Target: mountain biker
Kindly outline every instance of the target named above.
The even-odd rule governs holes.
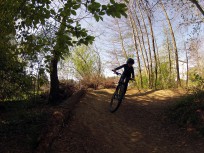
[[[125,89],[124,94],[125,95],[129,81],[130,80],[135,80],[134,70],[133,66],[134,62],[134,59],[130,58],[129,58],[126,63],[127,64],[124,64],[118,67],[113,70],[112,71],[116,73],[116,71],[122,68],[124,68],[124,70],[121,76],[119,83],[124,82],[124,91]],[[116,90],[118,90],[118,87],[120,86],[118,86]],[[132,78],[131,76],[132,74]],[[125,83],[124,81],[125,79]]]

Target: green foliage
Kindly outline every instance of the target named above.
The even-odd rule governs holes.
[[[97,21],[103,20],[104,15],[115,17],[127,16],[126,13],[127,8],[125,4],[116,2],[113,0],[109,4],[103,5],[95,0],[87,1],[77,0],[57,1],[59,2],[57,7],[53,7],[54,0],[32,0],[28,1],[22,0],[16,1],[12,0],[1,1],[0,20],[0,28],[1,26],[0,35],[0,48],[1,52],[0,56],[1,68],[0,73],[2,82],[0,96],[1,99],[10,98],[13,96],[23,95],[24,91],[30,91],[33,82],[36,78],[36,76],[30,77],[26,71],[27,66],[31,68],[36,66],[41,69],[47,69],[49,73],[53,68],[49,66],[53,58],[54,58],[58,61],[65,58],[69,53],[70,49],[76,46],[93,44],[94,36],[90,35],[88,31],[81,26],[80,19],[77,19],[79,9],[83,8],[85,14],[91,14],[95,19]],[[34,67],[33,72],[35,71]]]
[[[204,89],[204,80],[199,74],[193,73],[193,76],[191,73],[190,78],[190,79],[194,84],[194,85],[197,89],[202,90]]]
[[[28,31],[30,29],[37,29],[40,25],[45,27],[50,19],[57,21],[59,26],[58,29],[56,29],[54,41],[52,44],[57,43],[54,47],[55,52],[54,54],[62,58],[64,54],[69,51],[69,46],[79,45],[83,44],[87,45],[92,43],[94,41],[94,37],[88,34],[87,30],[81,27],[80,23],[72,17],[77,15],[77,10],[82,7],[85,7],[94,17],[97,21],[102,20],[104,15],[106,14],[113,17],[121,17],[121,14],[127,16],[125,12],[127,9],[125,3],[118,3],[112,0],[110,4],[102,5],[94,0],[90,1],[84,2],[80,0],[75,0],[73,1],[69,0],[63,3],[62,7],[58,9],[52,8],[50,6],[55,1],[45,0],[40,1],[34,0],[30,1],[26,1],[14,2],[15,6],[9,4],[10,1],[4,3],[3,7],[8,7],[16,11],[9,13],[6,9],[2,12],[11,14],[11,22],[15,21],[19,23],[15,26],[15,30],[17,30],[21,33],[16,34],[19,38],[23,38],[28,44],[32,39],[32,35]],[[41,38],[38,40],[38,44],[43,42]]]
[[[94,89],[98,88],[99,84],[101,84],[102,78],[102,72],[101,61],[98,52],[94,50],[92,46],[87,46],[84,45],[76,47],[71,56],[71,63],[73,63],[73,66],[75,71],[75,75],[80,81],[81,79],[81,83],[87,87],[96,88]]]
[[[143,85],[143,89],[148,89],[149,87],[148,77],[145,75],[142,76]],[[135,80],[137,81],[133,82],[136,87],[140,89],[142,88],[141,85],[140,81],[140,77],[138,76],[136,76]]]
[[[202,91],[201,91],[190,95],[189,95],[185,97],[176,103],[170,110],[169,116],[172,121],[175,122],[180,126],[185,127],[189,127],[189,126],[197,129],[202,135],[203,133],[204,123],[202,115],[203,115],[204,111],[204,92]]]
[[[96,74],[99,67],[97,67],[98,57],[95,51],[91,48],[83,45],[84,46],[75,47],[77,48],[73,51],[72,60],[73,63],[76,71],[77,71],[78,75],[78,77],[84,79],[90,77],[90,78]]]
[[[159,73],[157,83],[157,87],[161,89],[163,89],[172,88],[176,86],[176,82],[174,78],[173,80],[174,74],[175,73],[170,72],[169,65],[169,63],[167,62],[161,62],[160,65]]]
[[[29,95],[31,93],[29,92],[32,86],[32,80],[30,76],[26,74],[25,67],[26,63],[25,62],[20,60],[20,58],[16,55],[14,51],[11,50],[14,49],[10,47],[4,48],[3,49],[1,45],[0,48],[1,48],[0,57],[0,66],[1,64],[0,71],[0,83],[1,81],[0,88],[0,100],[8,99],[13,98],[25,98],[25,95]]]

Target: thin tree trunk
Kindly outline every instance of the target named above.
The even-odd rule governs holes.
[[[204,17],[204,10],[203,9],[198,2],[198,0],[188,0],[190,1],[194,4],[196,5],[196,6],[202,14]]]
[[[161,0],[160,1],[160,3],[165,15],[167,21],[169,26],[169,29],[171,33],[173,43],[175,54],[176,65],[177,79],[177,86],[181,86],[180,74],[179,69],[179,64],[178,55],[178,51],[175,38],[174,33],[170,20],[163,4]]]
[[[141,88],[143,88],[143,82],[142,75],[141,70],[142,72],[141,67],[139,55],[137,44],[137,41],[135,33],[133,20],[130,14],[130,11],[129,13],[128,11],[129,15],[130,24],[132,28],[132,33],[134,44],[135,49],[136,53],[137,60],[139,69],[139,73],[140,81]]]
[[[155,77],[154,88],[156,88],[157,82],[158,69],[157,58],[156,54],[155,45],[154,35],[153,28],[152,24],[151,19],[148,13],[147,14],[147,15],[150,27],[151,36],[152,40],[151,38],[152,42],[152,47],[154,55],[155,67]]]
[[[148,13],[147,8],[142,0],[141,1],[142,3],[145,8],[145,9],[147,16],[150,28],[151,37],[152,39],[151,38],[152,42],[152,49],[154,54],[155,66],[155,74],[154,87],[156,90],[157,86],[158,72],[158,66],[156,53],[155,46],[154,34],[153,29],[152,23],[149,12]],[[154,77],[151,78],[154,79]]]
[[[137,37],[140,50],[142,57],[143,63],[144,61],[145,72],[148,77],[148,72],[145,59],[143,51],[141,44],[141,42],[139,36],[138,29],[134,20],[132,16],[131,11],[129,14],[131,19],[132,19],[133,26],[135,33],[136,37]]]
[[[169,80],[171,83],[172,73],[172,67],[171,56],[171,52],[169,44],[169,39],[167,30],[165,29],[166,38],[166,42],[168,54],[169,66]]]
[[[120,40],[123,53],[125,58],[127,59],[128,58],[126,50],[125,51],[124,41],[121,30],[118,20],[116,19],[117,24],[118,26],[119,32],[119,36]]]
[[[114,52],[116,59],[116,60],[118,64],[119,66],[120,64],[117,53],[116,52],[115,48],[114,47]]]
[[[150,69],[149,70],[149,88],[152,88],[152,79],[153,67],[153,63],[152,59],[151,50],[150,44],[149,37],[146,25],[143,14],[141,10],[140,5],[138,5],[138,1],[136,1],[138,6],[139,11],[142,18],[143,23],[145,30],[146,36],[147,38],[148,50],[150,62],[149,64],[148,62],[149,66]]]
[[[156,53],[158,65],[159,72],[161,72],[161,66],[160,61],[159,52],[158,45],[156,39],[155,39]]]
[[[186,48],[186,43],[184,44],[185,46],[184,47],[186,51],[186,67],[187,65],[186,69],[187,67],[186,76],[186,86],[188,89],[188,83],[189,79],[188,75],[189,77],[189,67],[188,56],[188,52]]]
[[[143,33],[140,22],[138,16],[136,12],[136,9],[134,12],[136,18],[137,24],[138,22],[139,29],[141,36],[141,42],[142,40],[141,47],[142,47],[144,52],[145,52],[146,60],[145,64],[146,63],[145,65],[147,73],[148,78],[149,76],[150,70],[149,65],[149,61],[146,48],[145,47],[144,38]],[[145,57],[144,60],[145,62]],[[136,24],[135,25],[136,27]]]

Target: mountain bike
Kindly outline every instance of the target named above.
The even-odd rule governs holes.
[[[121,80],[120,78],[120,80],[117,87],[116,88],[116,89],[111,99],[110,106],[110,112],[113,113],[116,111],[117,111],[121,104],[124,98],[125,94],[125,78],[122,82]],[[117,72],[114,74],[121,76],[122,74]],[[132,81],[134,81],[134,79],[129,79]]]

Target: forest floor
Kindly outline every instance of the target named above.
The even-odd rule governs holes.
[[[186,94],[183,90],[167,90],[149,91],[140,93],[136,90],[129,90],[124,101],[118,111],[114,113],[110,113],[108,109],[109,107],[109,103],[113,90],[107,89],[92,91],[88,91],[85,97],[81,99],[81,102],[77,104],[74,115],[69,123],[65,125],[58,138],[53,143],[50,152],[53,153],[200,153],[204,152],[204,139],[194,132],[185,128],[181,128],[169,121],[166,113],[171,105],[173,105],[181,96]]]

